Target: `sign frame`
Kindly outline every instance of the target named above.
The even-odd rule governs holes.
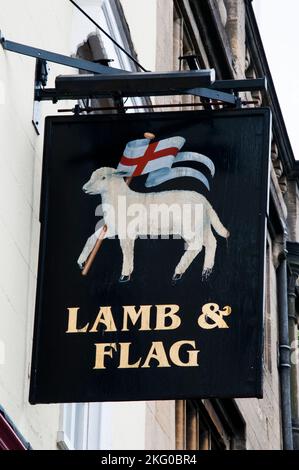
[[[39,351],[39,344],[41,336],[41,320],[43,305],[43,288],[45,280],[46,264],[46,248],[48,241],[47,227],[48,223],[49,181],[50,162],[53,157],[50,144],[53,137],[54,127],[61,124],[107,122],[118,122],[123,119],[127,122],[143,120],[148,131],[155,130],[155,124],[159,119],[176,118],[181,119],[185,116],[194,118],[211,119],[224,118],[228,120],[232,118],[258,116],[264,119],[263,141],[261,150],[265,160],[262,164],[261,177],[265,184],[260,189],[260,202],[259,202],[261,222],[259,228],[259,245],[258,250],[265,255],[266,235],[266,220],[269,202],[269,172],[271,113],[268,108],[258,108],[253,109],[208,111],[196,111],[128,114],[124,116],[114,115],[71,116],[47,117],[46,122],[42,183],[40,210],[41,232],[40,244],[36,306],[32,360],[30,395],[29,400],[31,404],[42,403],[48,403],[98,401],[156,400],[194,398],[215,398],[262,397],[262,384],[263,318],[261,314],[256,324],[259,332],[259,338],[256,344],[256,355],[259,359],[255,372],[255,384],[250,393],[235,393],[231,394],[225,389],[220,393],[215,394],[193,391],[188,394],[185,390],[181,393],[153,393],[149,391],[142,394],[135,393],[113,396],[107,400],[102,397],[96,399],[93,393],[87,393],[78,400],[78,397],[68,398],[64,396],[63,400],[55,398],[53,401],[41,396],[38,391]],[[258,274],[260,289],[258,293],[257,303],[259,312],[264,311],[264,263],[260,263]]]

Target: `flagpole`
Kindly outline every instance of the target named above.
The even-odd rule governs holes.
[[[100,249],[104,240],[105,235],[108,229],[107,225],[104,225],[100,233],[96,243],[86,262],[81,274],[83,275],[81,276],[87,276],[92,265],[98,252]],[[144,134],[144,138],[151,140],[155,139],[155,134],[149,132],[145,132]],[[127,185],[129,186],[134,176],[130,176],[125,179]]]

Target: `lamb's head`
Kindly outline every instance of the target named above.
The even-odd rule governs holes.
[[[103,167],[93,172],[89,181],[82,188],[84,192],[90,195],[95,195],[100,194],[107,191],[112,182],[114,181],[118,182],[123,181],[121,177],[125,175],[112,168],[108,167]]]

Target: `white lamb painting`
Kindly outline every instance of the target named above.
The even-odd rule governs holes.
[[[176,282],[180,280],[198,254],[205,248],[204,264],[202,270],[202,276],[206,277],[212,272],[214,265],[217,245],[217,241],[212,229],[221,237],[228,238],[230,234],[221,222],[216,212],[206,198],[198,192],[180,189],[156,192],[139,192],[132,190],[129,186],[130,178],[144,174],[149,174],[144,186],[152,187],[175,178],[186,176],[197,178],[209,189],[209,184],[205,176],[199,171],[184,166],[172,168],[173,163],[185,161],[197,161],[207,166],[213,177],[215,169],[212,161],[206,156],[192,152],[178,152],[186,141],[181,137],[175,137],[150,144],[150,138],[129,142],[117,169],[103,167],[93,172],[89,180],[83,187],[85,194],[101,196],[104,215],[105,231],[102,227],[89,237],[78,260],[81,270],[92,255],[99,238],[119,238],[123,258],[120,282],[128,282],[131,278],[134,268],[134,263],[139,261],[134,259],[134,246],[137,238],[171,238],[181,238],[185,241],[183,254],[174,270],[172,280]],[[153,209],[161,206],[170,208],[174,206],[176,210],[171,212],[171,217],[153,217]],[[190,231],[190,224],[182,223],[182,216],[187,207],[189,216],[194,222]],[[125,214],[121,211],[121,217],[114,216],[120,213],[119,208],[120,201],[124,201],[129,211]],[[139,209],[139,218],[130,216],[130,208],[142,208],[141,215]],[[201,208],[200,217],[195,217],[196,208]],[[153,158],[142,159],[143,154]],[[124,234],[124,226],[130,229]],[[126,175],[127,181],[123,180]]]

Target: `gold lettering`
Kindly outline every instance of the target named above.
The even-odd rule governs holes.
[[[202,308],[202,313],[198,319],[198,324],[201,328],[206,329],[213,329],[217,327],[221,329],[224,328],[229,328],[229,327],[222,317],[231,315],[232,310],[230,306],[225,306],[222,311],[219,309],[219,305],[214,303],[207,303]]]
[[[106,326],[106,331],[108,332],[117,331],[117,330],[113,317],[111,309],[111,307],[101,307],[101,308],[95,321],[92,328],[91,328],[90,332],[96,332],[98,331],[98,327],[101,323],[102,324]]]
[[[179,310],[179,306],[177,305],[156,305],[157,309],[157,317],[156,326],[155,330],[171,330],[175,329],[179,327],[181,323],[181,321],[180,317],[176,314]],[[171,322],[171,324],[167,326],[166,325],[166,318],[170,318]]]
[[[198,366],[198,362],[197,358],[198,356],[199,350],[195,350],[196,346],[195,341],[182,340],[184,341],[179,341],[173,344],[170,349],[169,354],[170,354],[170,358],[175,365],[182,367],[191,367]],[[188,344],[195,349],[191,351],[189,350],[187,351],[188,355],[188,361],[186,362],[182,362],[180,358],[180,349],[183,345],[187,345]]]
[[[164,343],[157,341],[159,342],[153,342],[144,364],[143,363],[142,368],[149,368],[150,366],[150,361],[153,359],[157,360],[159,364],[158,363],[158,367],[171,367],[168,361],[165,350],[163,344]]]
[[[116,343],[99,343],[95,344],[96,348],[95,365],[93,369],[106,369],[105,364],[105,356],[112,358],[113,354],[113,349],[116,351],[117,348]]]
[[[66,332],[67,333],[86,333],[88,329],[89,325],[89,323],[86,324],[83,328],[79,329],[77,326],[77,319],[78,313],[80,309],[81,308],[78,307],[74,308],[68,308],[68,315],[69,313],[68,320],[68,328]]]
[[[129,361],[129,357],[130,347],[132,343],[119,343],[120,345],[120,360],[118,368],[137,368],[140,366],[141,358],[135,363],[134,364],[130,364]]]
[[[123,309],[123,326],[122,331],[129,331],[128,326],[128,317],[134,326],[135,325],[140,317],[141,317],[141,326],[139,330],[142,331],[149,331],[150,329],[150,316],[151,306],[149,305],[142,305],[144,306],[140,306],[140,308],[137,313],[135,306],[124,306]]]

